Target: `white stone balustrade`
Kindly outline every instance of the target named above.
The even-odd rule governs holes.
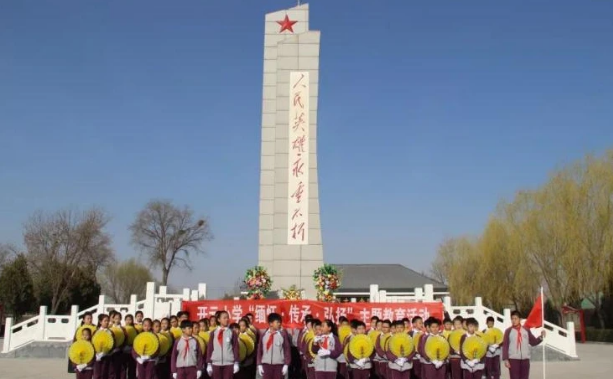
[[[181,308],[182,301],[193,301],[206,299],[206,284],[200,283],[197,290],[184,289],[181,294],[168,294],[165,286],[159,287],[157,294],[155,283],[147,283],[145,300],[138,300],[136,295],[132,295],[129,304],[108,304],[104,295],[100,295],[98,304],[80,311],[78,306],[72,305],[70,315],[55,316],[47,314],[47,306],[40,307],[38,315],[15,325],[11,318],[7,318],[2,352],[7,353],[35,341],[70,341],[85,312],[92,312],[95,323],[98,314],[103,313],[107,314],[112,310],[117,310],[123,313],[135,314],[139,309],[147,317],[157,319],[176,314]],[[474,305],[466,306],[454,306],[447,293],[435,293],[432,285],[426,285],[422,288],[417,288],[412,292],[390,292],[382,289],[374,283],[367,292],[344,293],[340,291],[336,295],[351,296],[352,301],[369,296],[370,302],[386,303],[442,301],[445,310],[451,318],[458,315],[476,318],[481,328],[485,328],[487,316],[495,317],[497,327],[504,330],[511,325],[510,309],[505,309],[501,314],[484,306],[481,297],[476,297]],[[573,358],[577,358],[574,323],[568,322],[565,329],[546,322],[545,327],[547,334],[545,341],[547,346]],[[540,329],[533,329],[534,335],[540,335]]]
[[[206,284],[200,283],[197,290],[183,289],[182,294],[167,294],[167,286],[160,286],[157,294],[154,282],[147,283],[145,299],[139,301],[136,295],[131,295],[129,304],[118,304],[108,303],[104,295],[100,295],[98,304],[80,311],[78,305],[72,305],[70,315],[47,315],[47,306],[40,306],[38,315],[15,325],[12,318],[6,318],[2,352],[7,353],[35,341],[70,341],[74,337],[74,333],[81,321],[82,316],[87,312],[93,313],[94,323],[96,323],[98,314],[107,314],[114,309],[124,314],[134,314],[140,310],[148,317],[157,318],[167,317],[180,311],[182,300],[198,300],[206,298]]]
[[[449,314],[452,319],[458,315],[465,317],[474,317],[479,323],[480,329],[485,329],[487,317],[492,316],[495,320],[496,326],[500,329],[504,330],[511,326],[511,309],[504,309],[503,314],[494,311],[484,306],[480,297],[475,298],[475,306],[452,306],[450,297],[446,297],[443,301],[445,305],[445,309]],[[572,358],[577,358],[574,322],[568,322],[565,329],[551,323],[545,322],[546,337],[545,342],[546,346],[558,351]],[[532,333],[536,336],[541,334],[541,328],[532,329]]]

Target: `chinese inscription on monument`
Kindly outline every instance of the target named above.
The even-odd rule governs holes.
[[[308,245],[309,191],[309,95],[309,71],[302,72],[291,72],[289,86],[289,147],[288,178],[288,245]]]

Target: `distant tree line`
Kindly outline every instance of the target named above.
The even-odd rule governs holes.
[[[586,301],[593,305],[598,327],[613,327],[613,149],[598,157],[589,155],[581,160],[555,171],[543,185],[536,189],[519,191],[512,200],[500,202],[479,236],[460,236],[447,239],[440,246],[432,268],[432,275],[448,284],[454,301],[463,302],[471,301],[474,296],[481,296],[487,305],[498,310],[509,306],[528,313],[542,285],[545,290],[548,306],[548,318],[557,323],[562,323],[562,307],[566,305],[578,308]]]
[[[151,270],[159,270],[162,275],[160,285],[167,285],[170,272],[176,267],[191,269],[190,255],[204,253],[203,244],[212,238],[206,218],[194,218],[194,212],[188,207],[179,207],[166,200],[155,200],[150,202],[137,214],[133,223],[129,226],[132,236],[132,244],[139,251],[141,259],[118,260],[113,250],[111,237],[106,230],[110,218],[104,210],[97,208],[80,211],[69,209],[49,213],[36,212],[25,222],[23,232],[23,249],[10,244],[0,244],[0,301],[6,313],[18,318],[30,312],[36,312],[40,305],[48,306],[50,314],[63,314],[68,313],[72,304],[78,304],[83,308],[95,305],[101,292],[110,297],[113,302],[128,303],[131,293],[143,297],[146,282],[156,280]]]

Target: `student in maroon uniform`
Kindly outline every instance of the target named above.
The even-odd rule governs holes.
[[[474,336],[478,328],[478,321],[473,318],[466,319],[467,330],[466,334],[462,338],[460,344],[461,364],[464,379],[482,379],[484,369],[485,361],[485,357],[479,360],[474,359],[470,359],[464,355],[462,347],[468,337]]]
[[[388,379],[409,379],[412,366],[414,361],[413,358],[415,354],[415,351],[411,352],[408,356],[402,357],[397,356],[389,350],[385,352],[388,362],[388,366],[389,370],[387,372]],[[396,321],[392,324],[394,328],[394,333],[402,334],[405,333],[404,327],[404,323],[401,321]]]
[[[93,379],[95,356],[91,361],[86,364],[79,365],[75,365],[76,379]],[[90,329],[84,328],[81,334],[82,340],[91,343],[91,339],[92,335]]]
[[[94,330],[95,329],[95,325],[93,325],[93,317],[91,312],[86,312],[81,316],[82,320],[80,324],[80,326],[89,325],[94,326]],[[72,362],[68,358],[68,373],[75,373],[74,366]],[[74,334],[73,342],[77,341],[77,337],[78,328],[76,332],[75,330],[75,336]]]
[[[419,316],[415,316],[411,321],[412,325],[412,330],[408,333],[413,338],[415,334],[420,332],[423,333],[425,332],[423,319]],[[418,379],[422,379],[421,355],[417,352],[414,356],[413,361],[413,376]]]
[[[138,379],[155,379],[155,365],[156,367],[155,355],[159,352],[155,352],[153,356],[140,356],[132,349],[132,356],[136,362],[136,367],[137,375]],[[152,332],[153,323],[150,318],[145,318],[142,324],[143,332]]]
[[[379,379],[391,379],[386,376],[388,363],[385,351],[383,344],[383,338],[389,334],[390,334],[391,325],[391,321],[386,319],[381,322],[381,334],[377,338],[375,344],[375,355],[374,359],[376,367],[376,373]]]
[[[240,368],[239,373],[234,376],[234,379],[254,379],[256,375],[255,362],[257,353],[257,349],[254,349],[251,354],[246,357],[244,361],[240,363]],[[251,339],[252,337],[249,335],[250,325],[249,319],[247,317],[243,317],[238,321],[239,328],[238,332],[239,336],[243,335]],[[254,341],[255,348],[257,346]]]
[[[381,324],[380,320],[378,316],[372,316],[370,320],[370,323],[366,333],[368,336],[371,333],[375,332],[380,330],[380,326]],[[377,369],[376,365],[377,363],[373,361],[374,357],[375,357],[375,353],[373,353],[373,357],[371,358],[370,367],[371,365],[370,373],[370,377],[377,379]]]
[[[189,321],[189,312],[185,311],[179,311],[177,314],[179,325],[181,325],[183,321]]]
[[[371,361],[374,355],[374,351],[370,357],[358,359],[352,355],[349,349],[347,359],[348,364],[351,369],[350,374],[351,379],[369,379],[372,365]],[[364,322],[360,321],[356,321],[355,326],[355,335],[366,335],[366,326]],[[350,337],[348,343],[351,343],[351,339]]]
[[[110,374],[109,373],[110,378],[119,379],[125,379],[126,377],[127,364],[124,353],[124,348],[127,344],[127,334],[125,330],[122,325],[122,316],[120,312],[116,311],[111,311],[109,315],[111,323],[113,328],[119,328],[123,331],[124,335],[124,340],[122,345],[115,345],[111,357],[111,363],[109,368]]]
[[[502,350],[502,358],[509,371],[511,379],[528,379],[530,370],[530,347],[539,345],[543,340],[545,336],[545,331],[543,330],[540,337],[536,338],[529,329],[521,325],[521,317],[519,311],[512,311],[511,316],[512,326],[505,331]]]
[[[264,379],[283,379],[288,373],[289,366],[291,362],[291,343],[287,334],[284,330],[281,330],[282,316],[276,313],[272,313],[268,315],[269,329],[263,335],[258,344],[257,356],[256,360],[257,364],[258,374]]]
[[[424,379],[445,379],[447,376],[447,366],[445,361],[431,361],[425,353],[425,348],[427,340],[440,334],[441,321],[431,316],[426,322],[429,329],[429,333],[421,338],[418,350],[423,360],[421,360],[423,369],[422,371]]]
[[[443,329],[441,333],[441,335],[445,336],[446,338],[453,330],[453,321],[449,318],[445,318],[443,321]]]
[[[142,325],[143,319],[144,321],[144,316],[143,312],[139,310],[135,312],[135,325]]]
[[[304,348],[305,365],[306,369],[306,374],[308,379],[316,379],[315,366],[315,359],[311,353],[313,352],[312,345],[309,348],[309,342],[305,340],[303,344]],[[315,337],[321,336],[322,323],[319,319],[313,318],[310,323]]]
[[[94,379],[108,379],[110,374],[110,367],[111,361],[110,356],[103,353],[96,353],[96,361],[94,364]],[[113,333],[108,329],[110,320],[108,315],[104,314],[100,314],[98,317],[98,322],[97,329],[96,333],[109,333],[113,339]]]
[[[348,379],[348,371],[346,359],[344,355],[344,349],[347,339],[340,341],[341,345],[341,353],[337,359],[338,367],[338,372],[337,379]],[[339,322],[340,326],[349,326],[353,332],[353,327],[349,321],[346,316],[339,316]]]
[[[462,372],[460,351],[454,351],[453,348],[450,349],[449,366],[450,379],[462,379],[463,375]],[[463,330],[463,316],[456,316],[453,321],[453,330]]]
[[[177,339],[173,346],[171,356],[171,370],[173,379],[201,379],[204,361],[198,341],[192,337],[193,327],[192,322],[184,318],[180,325],[182,332],[182,337]]]
[[[207,374],[214,379],[232,379],[234,374],[238,373],[240,369],[239,346],[237,335],[228,327],[229,323],[229,315],[227,311],[218,311],[215,323],[219,326],[211,333],[207,349]]]
[[[165,378],[171,378],[171,363],[172,349],[170,349],[163,355],[158,355],[156,360],[155,371],[156,379]],[[163,332],[165,332],[168,337],[169,335],[171,346],[174,346],[175,340],[174,334],[170,330],[170,322],[169,318],[163,318],[160,320],[155,320],[153,323],[153,332],[157,334]]]
[[[210,316],[209,319],[209,328],[211,331],[215,330],[218,326],[217,321],[217,317],[219,312],[215,312],[217,313],[213,316]]]
[[[208,333],[210,330],[209,318],[204,318],[199,320],[199,328],[200,332],[204,332]]]
[[[131,352],[133,347],[126,342],[124,345],[123,353],[124,359],[123,357],[125,367],[126,375],[126,379],[136,379],[136,363],[132,356]],[[124,317],[124,321],[125,327],[134,327],[134,318],[130,313]],[[126,339],[127,337],[127,331],[126,333]]]
[[[336,332],[336,326],[332,321],[327,319],[321,324],[321,335],[316,337],[313,343],[313,352],[317,355],[314,360],[315,379],[335,379],[337,374],[338,364],[336,360],[342,352],[342,347]]]
[[[369,327],[366,333],[368,334],[369,333],[372,331],[378,330],[377,329],[377,324],[379,321],[379,317],[377,316],[371,316]]]
[[[304,317],[304,327],[299,331],[297,339],[297,348],[299,353],[300,361],[300,366],[298,370],[302,379],[306,379],[307,375],[307,364],[305,356],[306,346],[303,340],[304,339],[304,335],[312,329],[312,324],[313,316],[309,314]]]
[[[500,361],[501,351],[501,347],[496,344],[489,346],[486,356],[485,368],[486,378],[489,379],[500,379],[501,373]],[[484,334],[489,329],[494,328],[495,322],[495,317],[489,316],[486,321],[487,325],[487,329],[484,330]]]

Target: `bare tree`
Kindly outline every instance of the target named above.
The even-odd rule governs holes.
[[[17,257],[19,253],[19,249],[17,249],[14,245],[10,244],[0,244],[0,269],[13,258]]]
[[[44,285],[51,297],[51,313],[55,313],[69,294],[70,288],[74,288],[80,272],[95,273],[113,259],[110,236],[103,230],[109,220],[104,211],[95,208],[84,212],[79,212],[72,210],[64,210],[49,214],[38,212],[31,217],[25,224],[24,241],[27,248],[27,256],[32,268],[32,274],[35,281],[37,277],[44,278]]]
[[[101,276],[101,281],[103,293],[111,297],[113,301],[120,304],[124,304],[128,303],[132,294],[136,295],[140,298],[144,298],[146,290],[146,286],[147,282],[153,282],[154,278],[149,268],[142,264],[137,262],[133,259],[112,264],[106,267]]]
[[[130,227],[133,245],[147,256],[152,266],[162,270],[162,285],[167,285],[170,272],[175,267],[180,267],[192,270],[192,265],[190,259],[190,254],[200,254],[204,253],[202,246],[204,242],[212,239],[208,221],[204,219],[194,220],[193,211],[187,206],[180,208],[165,200],[155,200],[148,203],[145,207],[137,216],[135,221]]]
[[[447,285],[449,284],[449,277],[451,270],[450,268],[453,264],[453,259],[455,259],[455,248],[457,243],[456,239],[448,238],[439,245],[436,258],[431,264],[430,275],[436,280]]]

